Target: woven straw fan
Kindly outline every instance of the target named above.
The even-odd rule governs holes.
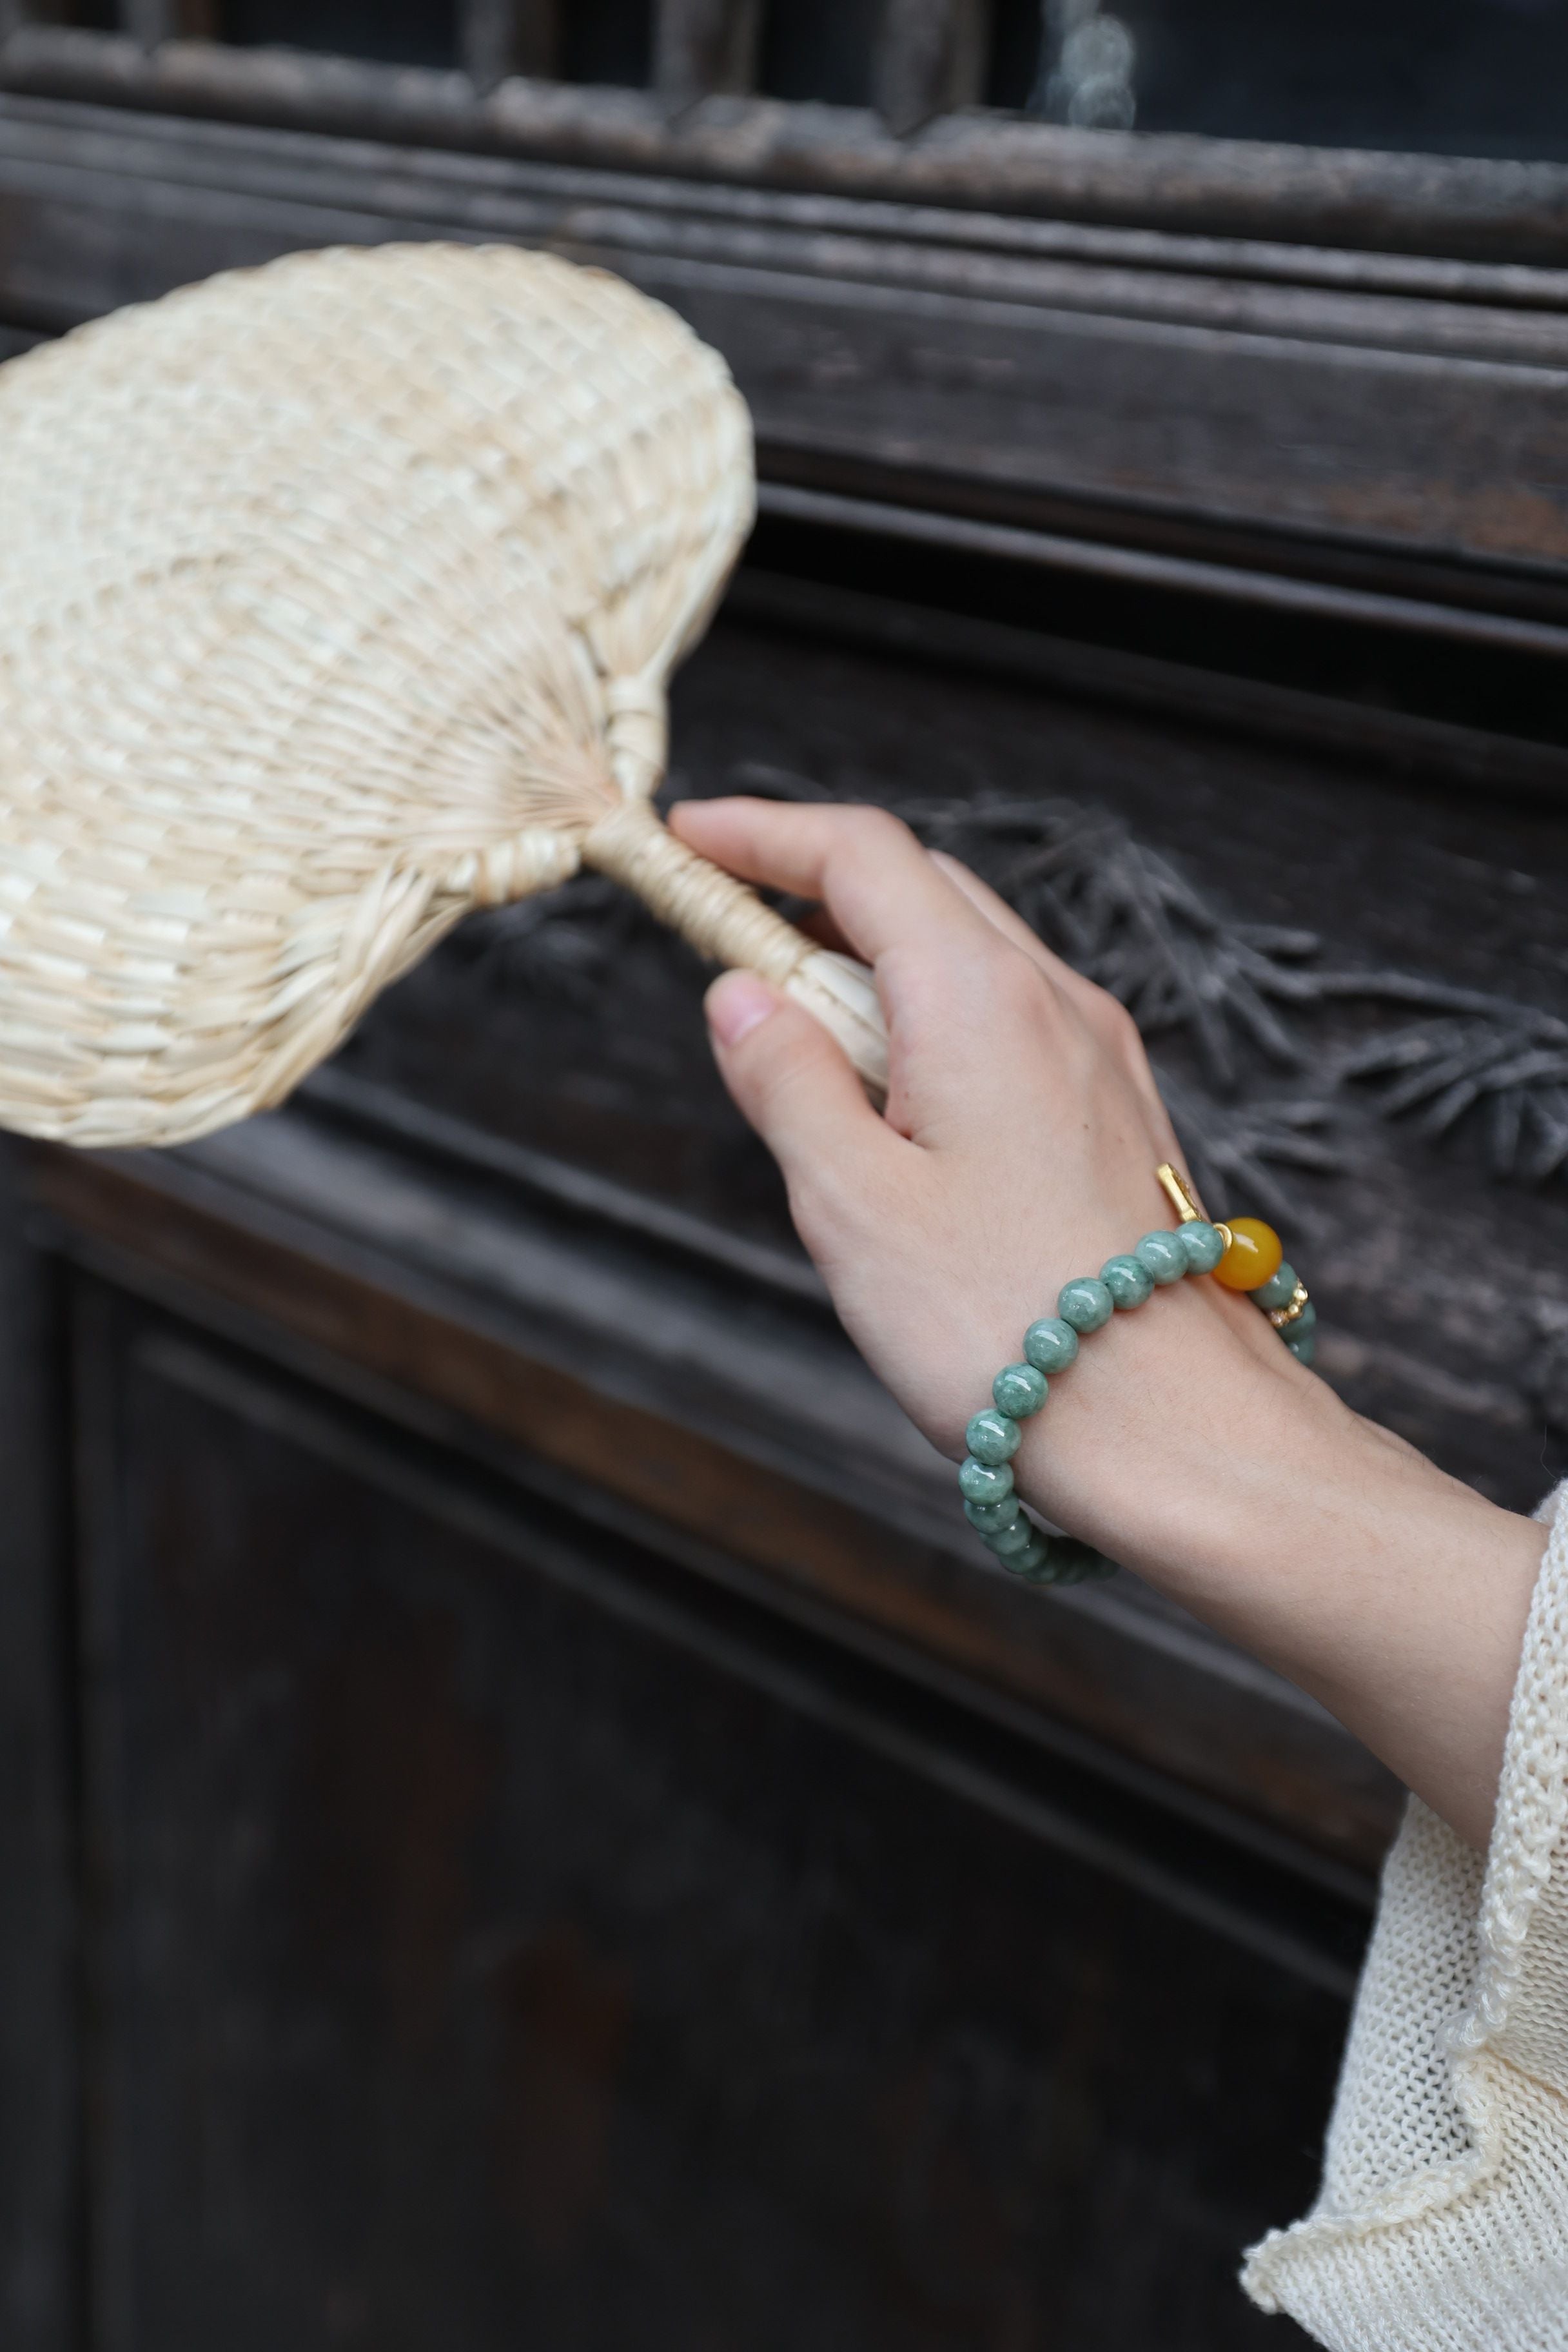
[[[277,1102],[341,1041],[368,1003],[468,911],[558,884],[586,864],[627,884],[709,958],[757,970],[806,1005],[837,1034],[873,1093],[886,1086],[885,1035],[868,973],[815,944],[669,835],[649,804],[665,769],[667,677],[704,629],[753,516],[750,420],[721,362],[668,311],[614,278],[532,253],[423,245],[311,254],[225,277],[90,326],[0,371],[0,1123],[85,1146],[183,1141]]]

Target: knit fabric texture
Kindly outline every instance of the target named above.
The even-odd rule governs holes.
[[[1316,2206],[1302,2222],[1271,2233],[1248,2254],[1243,2285],[1263,2310],[1288,2313],[1332,2352],[1568,2352],[1568,1483],[1536,1515],[1552,1529],[1521,1656],[1489,1853],[1479,1856],[1415,1798],[1385,1868],[1380,1909],[1352,2021]]]

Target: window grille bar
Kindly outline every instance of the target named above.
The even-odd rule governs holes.
[[[873,62],[873,92],[878,111],[895,136],[905,137],[939,114],[979,103],[983,100],[991,25],[990,0],[887,0]]]
[[[121,29],[142,47],[152,50],[166,41],[180,39],[215,39],[220,37],[220,11],[216,0],[119,0]]]
[[[459,0],[459,49],[464,70],[481,92],[489,90],[510,76],[552,79],[560,68],[562,7],[571,0]]]
[[[678,102],[690,102],[712,93],[748,93],[755,88],[762,31],[762,0],[658,0],[654,42],[654,86],[661,95]]]

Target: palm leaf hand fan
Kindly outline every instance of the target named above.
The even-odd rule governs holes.
[[[885,1042],[869,975],[813,942],[670,835],[650,804],[665,770],[667,678],[702,633],[752,522],[750,420],[721,360],[668,311],[611,276],[517,249],[397,246],[294,256],[115,314],[0,369],[0,1125],[84,1146],[173,1144],[277,1103],[343,1038],[370,1001],[469,911],[557,885],[586,864],[626,883],[710,958],[759,970],[827,1023],[874,1093],[886,1084]]]

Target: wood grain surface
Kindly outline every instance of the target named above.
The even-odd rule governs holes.
[[[0,2324],[17,2352],[631,2346],[1205,2352],[1264,2340],[1232,2282],[1242,2241],[1303,2205],[1395,1788],[1327,1717],[1128,1579],[1053,1596],[1013,1585],[975,1550],[939,1464],[857,1361],[791,1234],[776,1174],[725,1102],[702,1039],[696,961],[591,880],[473,922],[402,983],[288,1111],[163,1160],[0,1150]],[[978,8],[925,0],[889,11],[858,106],[743,95],[795,71],[775,17],[732,0],[665,0],[644,90],[526,79],[583,68],[580,25],[535,0],[468,0],[451,73],[214,46],[162,0],[134,40],[0,22],[0,356],[124,302],[308,245],[407,236],[519,240],[609,266],[674,305],[725,352],[758,418],[763,520],[720,625],[678,685],[672,790],[884,801],[1014,886],[1037,845],[1075,826],[1124,873],[1163,873],[1223,940],[1289,932],[1300,972],[1378,984],[1282,997],[1221,1069],[1192,1019],[1151,1038],[1194,1144],[1267,1187],[1321,1308],[1324,1375],[1481,1490],[1523,1507],[1568,1466],[1568,1181],[1521,1182],[1487,1097],[1399,1099],[1383,1048],[1401,1020],[1553,1038],[1568,1014],[1568,170],[1060,130],[948,108],[972,89]]]
[[[226,125],[16,96],[0,100],[0,316],[51,329],[225,268],[256,263],[296,247],[402,236],[519,238],[611,266],[680,310],[731,361],[778,469],[826,459],[934,479],[934,506],[994,492],[1066,504],[1084,536],[1168,541],[1180,525],[1195,549],[1220,532],[1258,573],[1290,573],[1297,542],[1315,549],[1316,569],[1350,583],[1367,555],[1461,608],[1562,589],[1568,550],[1568,465],[1562,422],[1565,336],[1561,271],[1388,263],[1359,268],[1353,254],[1297,256],[1099,229],[1089,246],[1055,226],[893,205],[709,185]]]
[[[152,54],[137,43],[35,24],[14,30],[0,60],[0,79],[15,89],[217,119],[367,134],[400,142],[498,151],[563,163],[660,172],[741,185],[765,185],[1240,238],[1261,236],[1370,252],[1560,266],[1568,255],[1568,167],[1563,163],[1346,150],[1252,141],[1076,130],[976,110],[941,117],[912,137],[897,135],[869,107],[724,97],[675,108],[658,91],[514,79],[482,100],[464,76],[285,52],[247,53],[201,42],[168,41]]]
[[[99,2121],[100,2341],[123,2347],[425,2346],[797,2347],[802,2341],[944,2352],[984,2342],[1235,2348],[1279,2339],[1234,2289],[1235,2248],[1305,2200],[1343,2013],[1340,2000],[950,1790],[919,1791],[896,1757],[849,1733],[847,1690],[815,1705],[806,1661],[774,1657],[769,1687],[743,1669],[740,1623],[678,1617],[658,1560],[595,1539],[539,1503],[500,1499],[89,1284],[76,1300],[77,1342],[102,1374],[85,1385],[79,1440],[108,1470],[82,1533],[99,1739],[89,1783],[116,1899],[98,1927],[105,2024],[118,2053]]]
[[[1077,1754],[1072,1732],[1088,1734],[1099,1766],[1141,1793],[1244,1842],[1353,1900],[1394,1818],[1387,1779],[1319,1711],[1129,1584],[1043,1601],[977,1560],[948,1491],[950,1481],[831,1333],[754,1300],[738,1326],[734,1279],[657,1281],[634,1253],[571,1249],[571,1218],[500,1223],[458,1196],[443,1208],[364,1149],[269,1122],[265,1155],[155,1163],[47,1156],[37,1164],[39,1198],[72,1229],[110,1249],[112,1271],[195,1314],[238,1310],[251,1344],[291,1342],[321,1380],[370,1375],[384,1411],[410,1397],[522,1450],[556,1492],[587,1510],[627,1505],[650,1545],[696,1538],[706,1570],[873,1652],[1026,1738]],[[874,1514],[837,1498],[851,1466],[861,1493],[879,1487]]]

